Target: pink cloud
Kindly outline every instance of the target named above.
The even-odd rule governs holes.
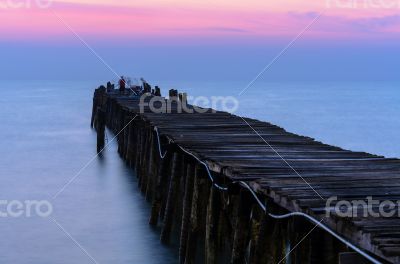
[[[247,9],[241,11],[234,9],[228,11],[220,9],[179,7],[119,6],[56,3],[48,9],[41,9],[37,7],[14,9],[0,9],[0,15],[2,19],[0,26],[0,39],[64,39],[72,36],[71,31],[56,17],[59,16],[78,33],[85,36],[109,39],[134,40],[140,38],[188,38],[192,37],[214,39],[258,39],[269,40],[279,38],[292,38],[307,26],[317,15],[317,11],[300,12],[290,11],[284,12]],[[351,15],[349,10],[340,11],[335,9],[329,11],[314,24],[304,36],[306,38],[360,38],[385,35],[389,37],[399,32],[400,20],[397,16],[387,15],[387,11],[374,16],[367,16]]]

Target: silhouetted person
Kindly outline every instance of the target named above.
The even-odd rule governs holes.
[[[124,78],[122,75],[121,78],[119,82],[119,90],[121,94],[124,94],[125,92],[126,87],[126,83]]]

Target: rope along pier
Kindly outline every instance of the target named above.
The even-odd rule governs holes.
[[[139,98],[120,94],[115,91],[108,92],[97,90],[95,94],[92,121],[99,132],[106,125],[114,132],[119,132],[134,116],[139,115],[118,137],[118,150],[123,159],[136,170],[140,189],[152,205],[150,224],[162,226],[161,241],[168,244],[178,233],[180,263],[194,263],[200,253],[206,263],[319,263],[399,263],[400,242],[397,236],[400,223],[397,218],[343,218],[332,213],[326,218],[325,211],[326,201],[320,198],[306,183],[310,184],[324,197],[336,196],[348,200],[370,196],[395,200],[400,194],[397,186],[392,182],[400,178],[400,161],[360,152],[354,152],[323,144],[310,138],[295,135],[271,124],[246,118],[246,123],[239,117],[223,112],[208,111],[203,113],[178,113],[176,102],[172,103],[171,113],[152,113],[148,107],[141,109]],[[300,173],[304,180],[299,177],[252,131],[247,122],[257,131]],[[105,121],[97,124],[97,113]]]

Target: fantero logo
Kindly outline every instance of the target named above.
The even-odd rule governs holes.
[[[204,113],[209,112],[216,113],[218,108],[221,111],[232,113],[236,112],[239,106],[239,101],[235,97],[231,96],[215,96],[207,97],[203,96],[193,97],[189,96],[182,101],[177,99],[167,100],[161,97],[152,97],[146,94],[141,96],[139,105],[141,113],[145,113],[145,109],[149,109],[153,113],[172,113],[172,109],[176,109],[177,113]],[[191,101],[190,105],[186,102]]]
[[[0,9],[24,9],[37,8],[44,9],[49,8],[52,4],[52,0],[0,0]]]
[[[330,197],[326,202],[326,217],[330,217],[332,213],[333,214],[340,217],[349,218],[361,218],[359,217],[368,218],[374,217],[377,218],[385,218],[400,217],[400,201],[396,201],[386,200],[383,201],[374,199],[370,196],[365,199],[361,200],[341,200],[336,197]]]
[[[44,218],[48,217],[52,214],[53,210],[53,206],[49,201],[43,200],[40,201],[36,200],[27,200],[23,201],[17,200],[0,200],[0,218],[7,218],[9,217],[14,218],[27,217],[27,218],[36,216]]]
[[[355,9],[387,9],[400,8],[400,0],[327,0],[326,3],[326,7],[329,8]]]

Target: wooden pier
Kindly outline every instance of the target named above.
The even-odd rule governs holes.
[[[186,105],[185,96],[171,90],[171,100],[154,95],[148,95],[145,100],[101,87],[95,91],[92,124],[98,132],[99,152],[104,146],[104,130],[106,125],[116,135],[120,156],[137,171],[139,187],[152,206],[149,224],[162,226],[160,240],[167,244],[178,239],[180,263],[302,263],[396,263],[400,263],[400,220],[398,213],[389,217],[365,215],[360,214],[356,217],[344,217],[333,211],[329,215],[325,212],[334,208],[339,201],[367,201],[369,197],[381,201],[389,200],[395,203],[400,199],[400,160],[392,159],[361,152],[355,152],[324,144],[308,137],[296,135],[272,124],[209,109],[201,112],[188,113],[179,111],[181,104],[190,109],[191,105]],[[143,104],[152,100],[169,104],[171,109],[164,113],[156,113]],[[378,208],[373,205],[372,212]],[[363,252],[356,252],[355,247]]]

